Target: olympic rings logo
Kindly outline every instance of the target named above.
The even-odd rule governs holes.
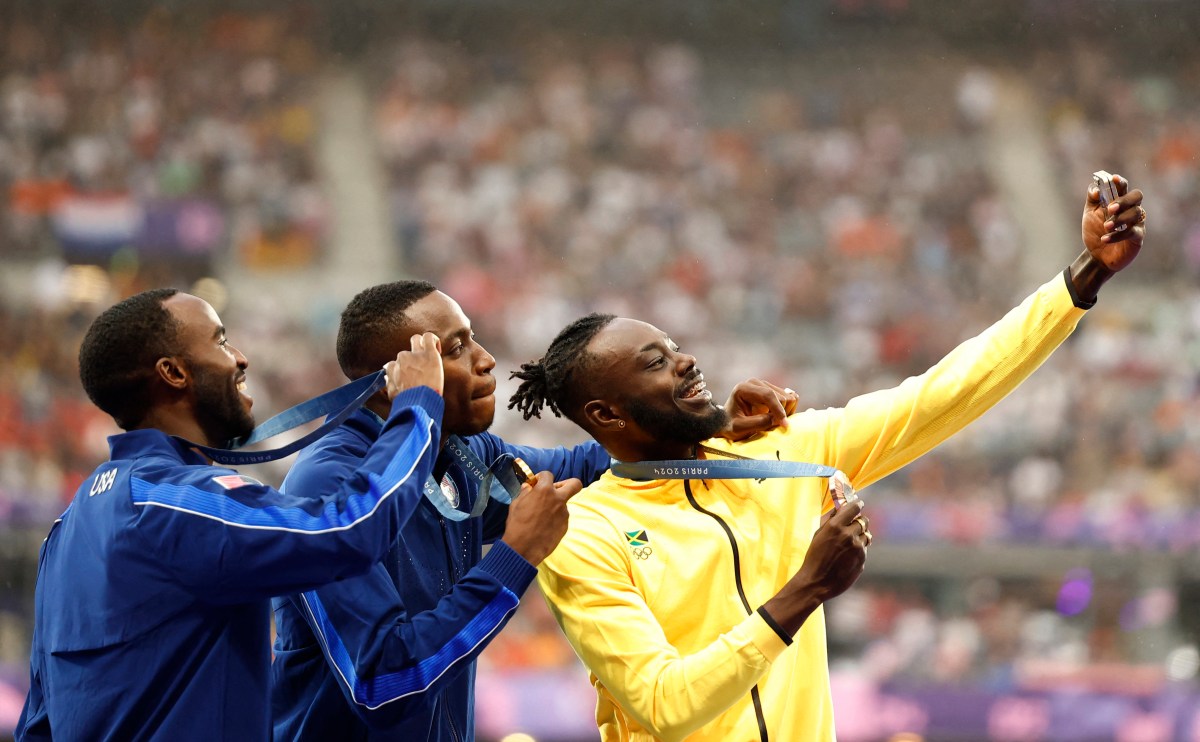
[[[635,558],[642,560],[648,559],[653,554],[653,550],[649,545],[644,547],[633,547],[631,550]]]

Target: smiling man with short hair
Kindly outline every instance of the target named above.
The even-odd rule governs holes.
[[[229,468],[214,466],[194,445],[218,447],[253,430],[252,400],[246,391],[248,361],[226,338],[225,328],[213,308],[199,298],[168,288],[136,294],[103,312],[88,329],[79,353],[81,382],[91,399],[127,432],[109,438],[111,458],[86,479],[42,545],[36,588],[30,690],[14,736],[21,741],[58,739],[259,740],[269,738],[269,597],[360,574],[382,557],[421,498],[421,483],[431,470],[440,434],[442,373],[435,336],[412,337],[411,348],[387,364],[387,420],[368,455],[340,486],[319,492],[285,495]]]

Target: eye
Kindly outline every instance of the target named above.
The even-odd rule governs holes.
[[[667,362],[664,356],[659,356],[654,359],[647,365],[647,369],[655,369],[661,367]]]
[[[454,358],[462,355],[465,349],[465,345],[460,342],[456,342],[451,348],[443,353],[444,357],[449,357]]]
[[[226,348],[228,344],[228,339],[224,337],[222,337],[218,342],[219,347],[224,348]]]

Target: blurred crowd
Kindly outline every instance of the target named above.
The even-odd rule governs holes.
[[[927,62],[916,72],[786,58],[780,79],[764,79],[744,60],[718,64],[688,45],[577,41],[542,33],[522,46],[477,52],[424,37],[382,44],[358,63],[371,92],[374,133],[404,273],[430,279],[461,303],[482,342],[497,355],[502,404],[509,370],[542,351],[558,329],[587,310],[642,317],[667,330],[724,389],[750,375],[799,389],[803,406],[829,406],[920,372],[1032,291],[1019,268],[1024,250],[1054,251],[1066,266],[1077,247],[1044,244],[1003,196],[985,145],[998,82],[986,69]],[[0,85],[0,259],[86,258],[88,233],[112,233],[111,198],[145,213],[173,213],[169,234],[120,233],[138,250],[106,267],[113,288],[98,298],[19,304],[0,298],[0,529],[44,529],[104,454],[112,422],[91,407],[79,388],[74,361],[82,331],[107,300],[173,276],[152,258],[210,261],[210,266],[320,265],[328,206],[314,162],[318,118],[310,83],[332,60],[314,41],[305,17],[225,15],[185,25],[153,12],[131,28],[78,28],[60,35],[35,22],[7,28]],[[1113,284],[1070,342],[1023,388],[954,441],[869,490],[872,528],[879,542],[912,545],[1033,545],[1186,555],[1200,544],[1200,296],[1200,212],[1195,158],[1200,150],[1200,67],[1183,63],[1169,75],[1131,74],[1113,82],[1113,63],[1073,43],[1028,58],[1022,79],[1042,103],[1048,171],[1075,213],[1092,169],[1125,173],[1146,192],[1152,232],[1145,256]],[[974,607],[945,611],[936,591],[866,583],[830,609],[834,657],[848,657],[876,681],[907,679],[1012,687],[1022,661],[1046,656],[1049,647],[1074,662],[1145,659],[1119,636],[1126,627],[1083,630],[1056,590],[976,586]],[[238,316],[235,302],[224,318],[250,359],[257,411],[277,411],[340,382],[329,325],[299,317]],[[528,601],[483,657],[483,671],[575,668],[576,662],[540,601]],[[540,423],[521,429],[501,410],[498,431],[525,443],[558,444],[565,426]],[[1154,626],[1168,625],[1178,606],[1160,595]],[[886,94],[863,75],[895,77]]]
[[[9,196],[0,226],[4,255],[35,256],[64,254],[87,262],[119,245],[137,248],[129,257],[205,265],[218,252],[232,251],[247,265],[310,264],[320,244],[327,209],[314,169],[313,141],[316,124],[312,93],[322,63],[313,47],[306,14],[203,14],[191,18],[161,9],[148,11],[137,23],[117,22],[102,12],[87,13],[88,23],[63,24],[58,6],[19,14],[0,33],[0,187]]]
[[[905,109],[900,99],[865,100],[844,68],[816,83],[749,87],[733,103],[707,101],[700,57],[680,46],[643,49],[616,46],[533,59],[467,54],[457,47],[411,42],[393,51],[386,63],[377,115],[382,154],[389,168],[397,233],[414,273],[432,277],[462,304],[498,356],[533,357],[568,320],[596,308],[648,319],[666,329],[726,384],[758,374],[801,390],[806,405],[827,406],[920,372],[1035,288],[1020,283],[1021,250],[1049,250],[1000,197],[985,157],[985,129],[995,104],[994,82],[985,71],[921,71],[944,99]],[[1038,60],[1028,80],[1047,101],[1050,152],[1077,231],[1075,209],[1097,163],[1135,175],[1153,214],[1153,242],[1135,268],[1115,282],[1076,340],[1053,359],[1034,381],[961,438],[880,486],[881,532],[897,540],[981,543],[1004,541],[1185,550],[1200,542],[1200,450],[1197,446],[1197,299],[1186,244],[1200,238],[1196,172],[1185,168],[1200,145],[1200,110],[1187,78],[1136,78],[1106,87],[1104,61],[1080,51]],[[1113,97],[1124,102],[1102,128],[1087,125]],[[1154,110],[1136,91],[1158,89]],[[1104,92],[1086,88],[1093,77]]]

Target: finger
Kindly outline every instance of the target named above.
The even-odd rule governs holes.
[[[779,386],[769,381],[763,380],[760,382],[767,386],[779,396],[784,397],[788,395],[789,393],[794,394],[792,390]]]
[[[766,413],[757,415],[740,417],[731,421],[731,432],[736,435],[747,431],[756,430],[761,430],[777,423],[772,414]]]
[[[1121,213],[1131,209],[1136,210],[1137,206],[1141,205],[1144,197],[1140,189],[1135,189],[1108,204],[1106,211],[1106,218],[1110,218],[1115,214]]]
[[[852,523],[856,524],[861,529],[859,534],[865,536],[869,531],[869,523],[866,516],[860,515],[853,519]]]
[[[441,344],[440,339],[434,332],[425,332],[423,335],[423,339],[427,348],[431,349],[439,354],[441,353]]]
[[[1141,204],[1144,198],[1144,194],[1138,189],[1135,189],[1123,195],[1116,201],[1120,206],[1120,210],[1136,207]]]
[[[784,388],[784,407],[788,415],[794,414],[798,406],[799,399],[798,394],[793,390],[789,388]]]
[[[414,352],[419,352],[424,350],[424,335],[420,334],[415,334],[410,337],[410,349]]]
[[[848,525],[852,521],[859,516],[863,508],[862,500],[855,500],[845,504],[837,510],[829,522],[839,527]]]
[[[1095,208],[1101,206],[1100,195],[1099,188],[1092,186],[1087,189],[1087,195],[1085,201],[1085,209]]]
[[[787,414],[781,401],[782,390],[768,383],[772,391],[763,401],[768,410],[767,420],[774,425],[786,425]]]
[[[1112,174],[1112,180],[1117,190],[1118,196],[1123,196],[1129,191],[1129,181],[1119,174]]]
[[[1139,190],[1135,190],[1108,204],[1104,213],[1104,218],[1108,221],[1113,220],[1117,215],[1127,213],[1132,211],[1136,213],[1143,200],[1143,193]]]
[[[1122,232],[1145,221],[1146,212],[1143,206],[1135,205],[1124,209],[1115,215],[1109,215],[1104,225],[1104,229],[1108,232]]]
[[[572,478],[555,483],[554,486],[559,495],[565,499],[569,499],[582,490],[583,486],[582,481],[576,478]]]
[[[1134,228],[1121,231],[1110,232],[1101,236],[1100,241],[1105,244],[1114,244],[1136,238],[1140,242],[1144,239],[1145,229],[1145,223],[1136,224]]]
[[[401,392],[402,388],[396,377],[400,369],[398,362],[393,361],[385,365],[386,393],[389,399],[393,398]]]

